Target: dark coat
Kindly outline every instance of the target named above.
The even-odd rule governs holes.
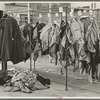
[[[0,58],[4,61],[11,61],[15,64],[20,62],[23,61],[23,54],[22,45],[21,32],[17,22],[14,18],[10,17],[7,16],[6,18],[2,18],[0,21],[1,26],[0,33],[0,34],[2,38],[0,38],[0,45],[1,43],[0,48]]]

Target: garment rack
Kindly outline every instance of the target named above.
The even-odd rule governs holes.
[[[86,8],[78,7],[80,8],[72,7],[71,7],[66,6],[62,8],[66,8],[66,15],[65,19],[67,23],[68,19],[67,14],[71,11],[68,9],[74,9],[85,10],[89,10],[96,11],[100,10],[100,9],[94,9]],[[67,76],[68,72],[67,65],[66,63],[66,90],[68,90],[68,74]],[[36,12],[37,13],[36,11],[30,10],[29,11],[25,10],[23,11],[11,11],[11,13],[25,12]],[[30,70],[32,70],[32,65],[31,58],[31,54],[30,56]],[[34,70],[35,68],[35,60],[34,62]],[[37,12],[39,13],[41,13],[41,12]],[[7,67],[6,63],[5,64]],[[6,12],[8,12],[7,10]],[[43,13],[44,12],[42,12],[42,13]],[[31,33],[31,30],[30,31]],[[67,61],[66,60],[66,62],[67,62]]]

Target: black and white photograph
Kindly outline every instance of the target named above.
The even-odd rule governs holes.
[[[27,1],[29,0],[21,2],[19,1],[6,2],[8,1],[2,2],[0,0],[0,98],[47,98],[51,99],[78,98],[100,98],[100,2],[92,2],[86,1],[88,2],[80,1],[76,2],[64,1]]]

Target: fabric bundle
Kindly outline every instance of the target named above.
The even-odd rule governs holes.
[[[36,84],[37,80],[38,81],[44,86],[48,88],[51,83],[50,84],[50,80],[45,78],[40,75],[33,72],[34,71],[23,70],[21,71],[17,70],[11,79],[7,81],[6,82],[4,86],[5,86],[5,91],[12,92],[21,91],[27,93],[32,93],[32,91],[34,91],[38,89],[35,84]]]

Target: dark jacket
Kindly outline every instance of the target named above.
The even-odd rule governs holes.
[[[11,61],[15,64],[20,62],[23,61],[23,56],[22,45],[21,32],[20,30],[17,22],[14,18],[6,16],[6,18],[2,18],[0,21],[1,26],[0,33],[0,34],[2,38],[0,38],[0,59],[4,61]]]

